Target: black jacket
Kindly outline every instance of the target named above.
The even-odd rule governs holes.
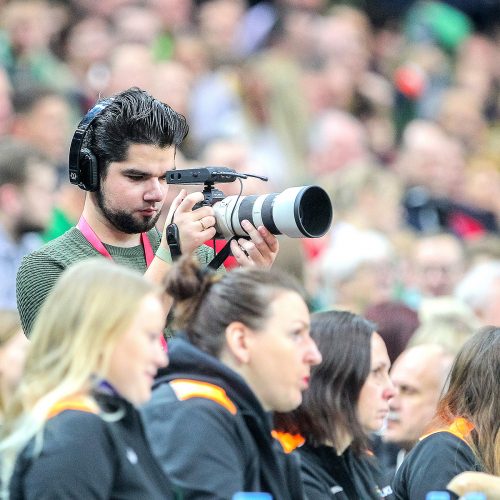
[[[234,493],[241,491],[260,491],[269,492],[275,500],[303,499],[299,468],[295,459],[284,454],[278,442],[272,438],[270,417],[264,410],[242,378],[215,358],[201,351],[182,338],[177,338],[169,342],[170,365],[160,373],[154,388],[152,398],[142,409],[146,432],[154,452],[170,479],[182,492],[184,499],[231,499]]]
[[[123,416],[116,421],[108,422],[94,412],[71,409],[64,410],[46,422],[43,437],[43,446],[40,456],[33,457],[34,439],[30,441],[18,458],[10,484],[11,500],[29,499],[44,500],[141,499],[173,499],[171,485],[152,454],[146,439],[138,411],[128,402],[118,397],[100,394],[95,396],[101,409],[106,413],[123,412]]]
[[[432,434],[420,441],[409,453],[396,473],[393,485],[394,492],[397,499],[406,500],[423,500],[428,492],[445,490],[448,483],[459,473],[467,471],[482,471],[482,468],[471,449],[464,440],[449,432],[442,431]],[[458,496],[449,491],[451,498],[456,498]]]
[[[359,456],[354,454],[350,448],[346,449],[343,454],[339,456],[334,448],[329,446],[323,446],[315,447],[305,444],[296,450],[300,457],[302,476],[305,490],[308,500],[325,500],[329,499],[342,500],[356,500],[385,499],[394,498],[390,485],[383,483],[382,476],[375,457],[367,454]]]

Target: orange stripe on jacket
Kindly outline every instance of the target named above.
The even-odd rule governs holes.
[[[274,438],[278,440],[286,453],[290,453],[305,443],[305,440],[303,436],[299,434],[292,434],[280,431],[273,430],[271,434]]]
[[[60,401],[51,407],[47,417],[49,419],[54,417],[60,413],[66,410],[74,410],[87,412],[96,414],[99,413],[99,409],[95,401],[90,397],[86,395],[77,396],[69,397]]]
[[[235,416],[237,413],[237,408],[227,395],[224,389],[216,385],[201,381],[186,379],[176,379],[169,383],[179,400],[185,400],[197,397],[212,400],[225,408]]]
[[[466,438],[474,428],[474,425],[465,418],[459,417],[454,420],[447,428],[440,429],[422,436],[419,440],[421,440],[429,436],[438,432],[448,432],[465,441],[466,441]]]

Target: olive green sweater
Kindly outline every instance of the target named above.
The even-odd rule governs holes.
[[[61,236],[47,243],[24,258],[18,271],[16,287],[17,303],[24,331],[28,337],[31,332],[35,318],[43,302],[59,277],[66,268],[75,263],[84,259],[101,255],[98,251],[89,243],[77,228],[73,227]],[[144,253],[143,246],[139,245],[128,248],[105,245],[114,261],[144,273],[147,268]],[[202,265],[206,265],[213,258],[213,250],[206,246],[202,246],[197,249],[196,255]],[[154,227],[148,234],[153,249],[155,252],[160,243],[160,235]]]

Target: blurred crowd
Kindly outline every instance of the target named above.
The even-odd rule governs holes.
[[[273,2],[233,0],[104,0],[100,2],[51,0],[0,1],[0,147],[0,213],[2,272],[7,277],[0,290],[0,306],[16,307],[12,290],[16,260],[39,244],[37,233],[47,242],[73,225],[81,211],[84,194],[67,181],[67,156],[72,133],[79,119],[98,99],[133,86],[141,87],[186,116],[191,130],[176,158],[178,168],[222,164],[242,172],[268,175],[270,181],[245,180],[243,194],[270,193],[295,185],[318,184],[329,191],[335,208],[333,228],[323,239],[298,241],[283,239],[278,264],[303,280],[315,309],[339,305],[361,314],[376,303],[398,301],[417,311],[430,298],[453,295],[482,322],[498,324],[498,280],[500,197],[499,61],[498,6],[493,2],[405,1],[391,7],[388,2],[341,2],[322,0],[277,0]],[[10,172],[13,139],[29,143],[42,156],[16,160],[27,165]],[[476,288],[481,271],[490,278],[491,287]],[[239,191],[238,183],[221,186],[227,195]],[[39,176],[29,162],[51,166]]]
[[[384,441],[375,444],[386,467],[397,467],[431,419],[453,358],[478,328],[500,324],[500,3],[486,0],[380,0],[376,1],[296,0],[0,0],[0,318],[0,365],[12,364],[15,375],[1,378],[0,394],[8,394],[18,380],[26,344],[16,313],[15,277],[22,257],[76,225],[86,194],[68,182],[68,150],[76,125],[97,100],[137,85],[185,116],[191,131],[176,153],[176,167],[227,166],[240,172],[268,176],[270,180],[245,179],[242,188],[244,195],[278,192],[288,187],[317,184],[330,194],[335,216],[329,233],[319,239],[280,238],[280,250],[275,266],[295,276],[304,287],[310,310],[342,309],[372,320],[387,347],[395,390]],[[427,399],[409,404],[404,389],[420,383]],[[226,195],[239,193],[239,183],[218,185]],[[180,191],[170,186],[166,208]]]

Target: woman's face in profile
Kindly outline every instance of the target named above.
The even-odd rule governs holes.
[[[245,370],[245,378],[266,411],[289,411],[299,406],[302,400],[302,392],[308,387],[311,367],[321,361],[321,355],[309,334],[310,323],[309,312],[306,304],[299,294],[289,291],[285,291],[277,296],[270,305],[270,315],[263,329],[257,331],[249,330],[247,337],[248,358]]]
[[[361,424],[366,433],[374,432],[381,429],[389,411],[389,401],[394,395],[394,388],[389,376],[390,362],[385,344],[383,340],[378,333],[374,332],[371,337],[371,361],[370,372],[362,387],[357,405],[358,417]]]
[[[139,405],[148,401],[151,395],[151,389],[154,378],[159,368],[167,365],[168,360],[167,355],[161,344],[166,315],[165,310],[159,298],[153,294],[149,294],[141,300],[137,312],[128,328],[120,337],[111,356],[108,373],[103,376],[117,391],[123,397],[135,405]]]

